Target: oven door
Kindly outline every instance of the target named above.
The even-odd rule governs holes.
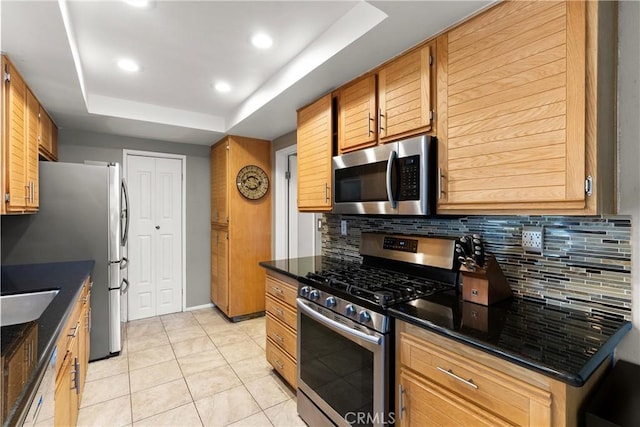
[[[389,349],[388,336],[369,329],[314,303],[299,298],[297,302],[298,310],[298,413],[310,425],[326,425],[328,420],[339,426],[377,426],[386,425],[393,422],[389,413],[390,392],[389,381]]]

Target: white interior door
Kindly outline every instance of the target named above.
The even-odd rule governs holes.
[[[312,256],[316,254],[316,242],[320,240],[317,234],[315,220],[315,214],[311,213],[299,213],[297,209],[297,177],[298,171],[296,155],[289,155],[289,170],[288,199],[288,229],[289,238],[288,246],[289,258],[294,258]]]
[[[128,248],[129,262],[128,273],[130,285],[128,293],[128,319],[132,320],[181,311],[182,303],[182,170],[182,162],[178,159],[131,155],[127,156],[127,175],[130,197],[130,234]]]

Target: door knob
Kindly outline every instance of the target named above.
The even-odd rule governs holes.
[[[160,228],[159,224],[158,226],[157,224],[155,227],[156,230],[159,230]]]

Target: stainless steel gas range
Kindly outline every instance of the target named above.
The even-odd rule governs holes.
[[[455,239],[368,233],[362,233],[360,251],[362,263],[353,262],[327,261],[318,271],[300,279],[297,302],[298,310],[298,413],[309,425],[378,426],[393,424],[395,420],[393,409],[393,335],[391,318],[386,313],[387,307],[458,286],[458,266],[455,260]]]

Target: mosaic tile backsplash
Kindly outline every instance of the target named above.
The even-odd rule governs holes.
[[[458,237],[464,234],[478,233],[482,235],[487,253],[494,255],[500,264],[515,294],[520,296],[542,299],[549,303],[589,312],[622,316],[627,320],[631,320],[631,218],[626,216],[602,216],[580,217],[551,216],[473,216],[454,218],[376,217],[326,214],[324,218],[322,249],[323,255],[350,260],[360,260],[359,252],[360,236],[362,232],[376,232],[436,236]],[[522,226],[544,226],[543,255],[526,253],[521,246]],[[340,235],[340,220],[347,220],[347,235]]]

